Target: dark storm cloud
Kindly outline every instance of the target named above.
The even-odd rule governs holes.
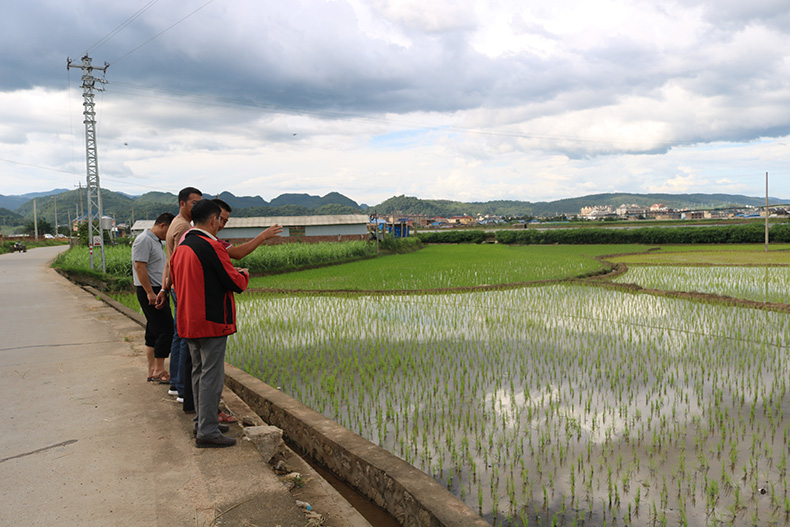
[[[259,103],[306,109],[362,112],[456,111],[486,105],[494,106],[524,98],[551,98],[545,89],[561,90],[563,85],[540,75],[550,67],[530,57],[489,58],[473,50],[468,43],[468,28],[428,32],[410,31],[411,46],[405,47],[360,33],[354,13],[345,3],[318,3],[292,13],[287,5],[252,13],[232,28],[225,23],[235,19],[212,16],[212,5],[133,53],[127,54],[190,11],[158,4],[103,45],[91,51],[95,67],[109,61],[108,81],[250,100]],[[0,88],[6,91],[35,87],[62,88],[66,85],[66,56],[78,63],[84,52],[131,15],[130,9],[105,3],[40,1],[30,5],[12,4],[6,16],[16,22],[0,38],[7,56],[0,64]],[[79,84],[79,69],[69,73],[73,85]]]
[[[751,24],[759,24],[782,31],[790,31],[790,13],[787,2],[783,0],[690,0],[685,6],[698,5],[704,10],[704,18],[716,26],[735,28],[742,28]]]
[[[223,124],[222,105],[250,105],[293,114],[307,113],[326,118],[423,111],[449,113],[482,108],[501,115],[482,126],[611,107],[630,97],[655,97],[659,103],[667,86],[678,85],[691,95],[718,100],[721,110],[756,111],[787,98],[787,81],[776,75],[787,55],[776,51],[777,42],[787,43],[787,35],[777,32],[787,26],[788,10],[785,0],[697,0],[697,7],[707,24],[693,45],[673,46],[686,36],[678,25],[678,33],[651,40],[616,30],[589,44],[566,42],[541,22],[514,15],[508,24],[520,35],[536,36],[563,48],[561,53],[539,55],[526,51],[486,55],[471,44],[478,22],[460,11],[442,23],[415,10],[398,11],[395,3],[376,2],[375,14],[385,15],[396,38],[367,31],[354,9],[346,2],[214,2],[171,29],[167,28],[203,4],[159,2],[103,45],[92,47],[141,7],[90,0],[69,2],[42,0],[10,4],[4,17],[14,21],[0,37],[4,50],[8,51],[0,64],[0,90],[7,91],[36,87],[62,89],[69,78],[73,89],[79,84],[79,69],[66,73],[66,56],[78,60],[88,48],[97,67],[109,61],[107,97],[122,104],[123,96],[144,115],[148,105],[155,106],[149,118],[185,128],[206,130]],[[733,121],[714,128],[691,116],[684,119],[695,126],[675,127],[677,141],[715,140],[729,138],[748,140],[786,127],[768,122],[762,132],[754,124],[739,125],[737,112],[720,118]],[[183,94],[207,97],[193,100],[196,111],[191,115],[159,113],[159,106]],[[758,37],[749,38],[749,30],[757,25],[769,27],[777,41],[761,45]],[[560,149],[574,159],[592,155],[586,144]],[[246,116],[234,115],[238,123],[250,123],[261,116],[253,112]],[[667,151],[672,142],[644,148],[645,152]],[[673,14],[689,3],[667,4],[664,11]],[[150,94],[130,85],[155,88],[163,92]],[[638,115],[623,114],[612,118],[639,119]],[[591,153],[608,153],[604,147]],[[668,122],[680,116],[665,116]]]
[[[404,33],[411,41],[407,47],[363,34],[352,9],[342,2],[308,4],[273,4],[249,14],[230,16],[229,8],[215,3],[133,53],[126,54],[189,12],[185,6],[158,4],[92,54],[97,67],[108,61],[112,64],[107,74],[110,81],[207,94],[302,109],[364,112],[454,111],[480,107],[498,107],[550,100],[565,91],[596,90],[606,102],[612,91],[626,93],[653,89],[678,72],[667,71],[662,53],[627,38],[616,36],[602,45],[577,52],[577,59],[543,59],[527,54],[488,57],[472,49],[468,39],[475,26],[465,25],[427,32],[412,28]],[[2,38],[8,57],[0,63],[0,86],[6,90],[43,86],[60,89],[65,83],[65,56],[78,60],[82,53],[128,17],[131,9],[100,2],[46,2],[10,6],[9,19],[17,21]],[[732,1],[722,10],[703,3],[708,16],[730,20],[775,20],[780,3],[761,1],[744,4]],[[739,88],[728,64],[713,65],[711,71],[703,66],[696,89],[720,93]],[[547,33],[542,27],[518,21],[524,32]],[[71,71],[74,83],[80,72]]]

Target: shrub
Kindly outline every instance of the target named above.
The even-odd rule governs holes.
[[[425,233],[418,233],[417,238],[423,243],[482,243],[486,240],[487,236],[486,232],[482,230],[448,230],[448,231]]]
[[[397,238],[387,235],[384,239],[380,241],[380,249],[395,254],[400,254],[412,252],[418,250],[422,247],[422,243],[420,239],[415,237],[403,238]]]
[[[673,244],[716,244],[739,243],[759,243],[764,241],[764,226],[754,223],[745,225],[699,227],[656,227],[631,229],[587,228],[543,230],[498,231],[496,237],[497,243],[510,244],[643,244],[650,245]],[[790,240],[790,225],[772,235],[774,241]],[[782,226],[774,226],[774,230]]]
[[[790,223],[784,223],[775,225],[770,229],[769,234],[769,240],[773,242],[782,243],[790,243]]]
[[[253,273],[277,272],[356,260],[375,256],[376,252],[375,245],[364,241],[355,241],[351,242],[291,243],[259,247],[251,254],[239,261],[239,266],[247,268]]]

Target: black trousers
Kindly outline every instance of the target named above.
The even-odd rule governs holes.
[[[146,319],[145,340],[145,345],[154,348],[154,356],[157,358],[167,358],[170,353],[171,344],[173,336],[173,319],[168,298],[165,305],[162,309],[158,309],[148,303],[148,299],[145,290],[142,286],[136,286],[137,297]]]

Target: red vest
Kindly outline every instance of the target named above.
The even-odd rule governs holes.
[[[174,252],[171,259],[171,274],[177,297],[177,324],[179,337],[191,339],[226,336],[236,332],[234,292],[239,293],[247,288],[249,277],[235,269],[224,245],[198,230],[190,230]]]

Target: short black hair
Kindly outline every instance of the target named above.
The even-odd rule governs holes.
[[[202,198],[202,192],[196,188],[192,187],[185,187],[179,192],[178,197],[178,201],[179,203],[188,201],[190,194],[199,194]]]
[[[221,213],[221,209],[219,205],[212,200],[201,200],[196,202],[192,208],[192,220],[195,225],[206,223],[212,216],[218,218]]]
[[[171,212],[164,212],[157,217],[155,221],[155,225],[163,224],[170,225],[172,221],[175,217]]]
[[[218,204],[221,208],[229,213],[232,213],[232,208],[224,201],[218,198],[214,198],[211,200]]]

